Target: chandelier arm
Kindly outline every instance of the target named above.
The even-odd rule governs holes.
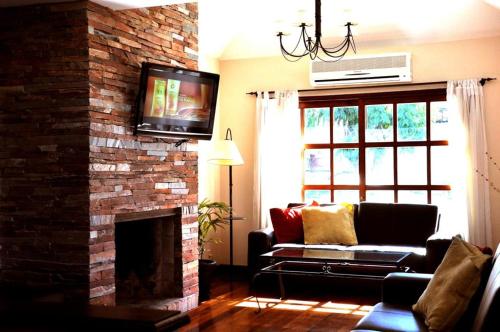
[[[315,59],[318,53],[322,48],[321,44],[321,40],[320,38],[316,38],[313,51],[314,53],[314,57]]]
[[[322,48],[322,50],[323,54],[334,59],[340,59],[345,56],[349,49],[349,43],[345,42],[344,42],[342,47],[334,51],[336,52],[329,51],[328,49]],[[324,61],[327,61],[325,60],[321,59]]]
[[[357,53],[357,50],[355,42],[353,36],[351,35],[350,39],[353,51],[355,52],[353,53]]]
[[[285,54],[290,57],[297,58],[299,59],[308,54],[308,52],[304,52],[303,54],[294,54],[294,53],[298,46],[300,42],[300,37],[297,44],[293,50],[291,52],[287,51],[283,44],[282,38],[284,34],[280,33],[278,34],[280,42],[280,46],[282,54]]]
[[[283,54],[285,54],[290,57],[297,58],[299,59],[308,54],[309,53],[297,54],[299,55],[291,53],[286,50],[287,49],[282,48],[281,50]]]
[[[322,45],[322,42],[320,46],[323,52],[329,54],[334,54],[342,51],[347,45],[347,48],[349,44],[345,39],[344,41],[337,45],[333,47],[327,48]]]
[[[315,42],[313,47],[312,47],[310,52],[309,53],[309,57],[312,61],[313,60],[317,57],[318,51],[318,44],[319,43]]]
[[[304,45],[305,50],[307,53],[307,55],[310,51],[310,43],[308,43],[308,41],[310,38],[310,36],[308,34],[306,28],[305,30],[305,26],[303,26],[300,37],[301,37]]]
[[[348,28],[348,32],[346,36],[342,42],[337,45],[336,46],[327,48],[322,45],[321,44],[322,49],[327,51],[330,52],[335,52],[340,51],[344,46],[345,48],[346,44],[347,44],[349,48],[353,42],[354,44],[354,40],[350,30],[350,23],[347,24]]]
[[[304,56],[297,56],[289,55],[282,49],[281,51],[283,56],[285,59],[286,60],[290,62],[296,62],[300,60]]]
[[[288,53],[294,54],[297,49],[298,49],[301,39],[303,39],[306,32],[305,25],[305,23],[302,23],[301,26],[302,28],[301,33],[297,41],[297,43],[291,52]],[[307,48],[302,55],[301,56],[307,55]]]
[[[304,46],[308,53],[308,54],[313,51],[317,44],[316,38],[314,43],[311,42],[313,37],[308,34],[306,29],[304,29],[303,32],[303,38]]]
[[[346,40],[345,40],[340,44],[338,45],[333,48],[327,48],[322,45],[321,41],[320,40],[320,45],[321,49],[326,55],[334,57],[338,57],[336,53],[347,51],[349,48],[350,43]]]
[[[318,55],[317,58],[318,59],[324,62],[328,62],[332,63],[340,61],[343,58],[337,58],[329,57],[328,59],[324,59],[322,56]]]
[[[348,51],[350,49],[346,48],[339,53],[334,54],[330,53],[323,53],[327,56],[332,58],[336,60],[336,61],[342,59]]]
[[[322,46],[324,50],[326,50],[329,52],[337,52],[347,45],[347,48],[352,48],[355,54],[356,52],[356,47],[354,41],[354,40],[351,29],[352,24],[353,23],[349,22],[345,25],[347,28],[347,33],[343,42],[336,46],[329,48],[324,47]]]
[[[351,38],[346,38],[343,43],[340,44],[335,47],[337,48],[323,48],[324,52],[328,54],[332,54],[340,52],[345,48],[347,50],[343,53],[345,54],[349,49],[352,49],[355,54],[357,52],[355,44],[353,39]]]
[[[325,62],[336,62],[342,59],[348,51],[350,49],[346,48],[340,53],[334,54],[328,53],[324,53],[323,51],[323,54],[330,58],[328,59],[324,59],[319,55],[318,54],[318,59]]]

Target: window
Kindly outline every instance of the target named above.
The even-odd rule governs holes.
[[[341,201],[356,202],[360,201],[445,204],[449,200],[450,182],[447,176],[448,158],[448,114],[445,89],[427,90],[320,97],[301,97],[300,102],[304,148],[303,153],[303,197],[305,201],[315,200],[319,202]]]

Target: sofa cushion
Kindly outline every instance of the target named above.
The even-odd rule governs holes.
[[[354,229],[353,210],[352,205],[339,205],[320,207],[306,207],[302,209],[302,215],[304,231],[304,244],[340,244],[353,245],[357,244],[356,234]]]
[[[359,215],[355,226],[359,244],[375,244],[412,246],[425,247],[427,239],[435,232],[437,219],[438,208],[432,205],[409,204],[373,203],[363,202],[359,206]]]
[[[349,247],[344,245],[328,244],[330,245],[324,244],[306,244],[287,243],[283,243],[281,244],[277,244],[272,247],[273,251],[274,250],[282,248],[290,248],[311,249],[320,249],[339,250],[345,250]]]
[[[383,303],[376,304],[370,313],[358,322],[354,330],[355,331],[365,330],[370,331],[395,331],[407,332],[428,331],[423,320],[409,310],[408,306]]]
[[[358,245],[353,246],[334,244],[308,244],[286,243],[281,243],[273,246],[273,250],[281,248],[293,248],[316,249],[345,250],[360,251],[373,251],[396,252],[408,252],[413,253],[419,256],[425,256],[426,249],[419,247],[392,246]]]
[[[271,220],[274,230],[277,242],[280,243],[304,243],[304,237],[302,217],[301,210],[300,208],[288,208],[284,209],[276,208],[272,208],[270,211]]]
[[[437,269],[430,283],[417,302],[413,307],[413,310],[425,318],[425,322],[431,331],[443,331],[451,330],[466,310],[481,281],[482,272],[489,260],[490,256],[482,254],[480,250],[464,241],[459,236],[454,238],[442,262]]]
[[[349,250],[364,251],[371,251],[394,252],[398,252],[413,253],[420,256],[426,256],[426,248],[424,247],[401,246],[387,245],[357,245],[355,246],[349,246],[348,248]]]

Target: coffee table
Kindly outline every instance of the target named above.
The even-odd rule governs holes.
[[[282,277],[285,275],[306,276],[312,277],[314,276],[344,278],[370,279],[381,280],[390,272],[408,272],[409,268],[404,265],[405,259],[412,253],[402,252],[355,251],[351,250],[317,249],[293,248],[282,248],[264,254],[260,256],[262,260],[267,260],[267,265],[254,275],[253,282],[261,275],[266,274],[276,275],[279,277],[280,291],[281,298],[285,298],[285,291]]]

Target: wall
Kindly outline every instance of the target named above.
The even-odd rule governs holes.
[[[115,291],[114,272],[115,249],[114,244],[114,218],[117,213],[145,211],[183,206],[182,235],[183,233],[182,254],[184,266],[183,295],[187,300],[176,309],[187,310],[197,305],[197,227],[194,213],[197,202],[197,144],[185,144],[177,148],[170,140],[132,135],[141,63],[145,61],[197,69],[197,4],[118,11],[113,11],[89,1],[89,33],[90,135],[90,215],[91,225],[90,248],[90,297],[94,303],[112,303]]]
[[[232,127],[233,136],[245,160],[245,164],[234,168],[234,205],[237,214],[245,216],[247,221],[235,222],[235,264],[245,265],[247,252],[247,232],[258,228],[257,221],[252,214],[253,158],[255,123],[255,97],[246,95],[247,92],[259,90],[292,89],[309,89],[308,62],[303,60],[291,64],[280,57],[264,58],[239,60],[224,60],[220,62],[221,79],[220,102],[221,128]],[[491,154],[500,163],[500,147],[497,143],[499,136],[497,129],[500,125],[500,63],[497,58],[500,53],[500,37],[422,45],[403,45],[391,47],[364,49],[362,45],[358,47],[359,54],[371,54],[391,52],[412,52],[414,82],[426,82],[479,77],[497,77],[498,79],[485,85],[486,115],[487,137]],[[491,190],[492,220],[494,247],[500,240],[500,193]],[[219,262],[228,263],[227,235],[226,231],[224,243],[214,248],[214,256]],[[222,199],[227,199],[227,173],[222,169],[220,187]],[[499,187],[500,183],[500,171],[494,167],[490,167],[490,177]]]
[[[197,69],[197,4],[186,4],[115,12],[88,1],[62,4],[30,6],[0,10],[2,33],[0,37],[1,147],[0,156],[1,174],[0,237],[2,265],[0,281],[20,284],[33,283],[55,286],[64,285],[65,293],[70,286],[75,286],[83,299],[91,299],[92,303],[114,304],[114,262],[115,258],[114,223],[116,214],[162,209],[182,206],[183,301],[171,307],[185,311],[197,305],[198,277],[196,212],[198,179],[197,142],[176,147],[170,140],[132,135],[141,62],[145,61]]]
[[[86,4],[80,3],[0,9],[0,128],[0,232],[1,258],[0,279],[4,284],[55,287],[64,284],[70,296],[88,297],[88,237],[89,233],[88,206],[89,117],[88,58]]]
[[[217,197],[220,197],[218,182],[220,181],[219,166],[208,164],[208,156],[213,140],[221,138],[220,127],[220,103],[218,98],[214,123],[213,137],[211,141],[199,141],[198,162],[199,166],[198,183],[198,196],[199,202],[205,198],[212,200]],[[200,54],[198,66],[198,70],[220,74],[219,60],[203,54],[200,48]],[[219,88],[219,97],[221,92]]]

